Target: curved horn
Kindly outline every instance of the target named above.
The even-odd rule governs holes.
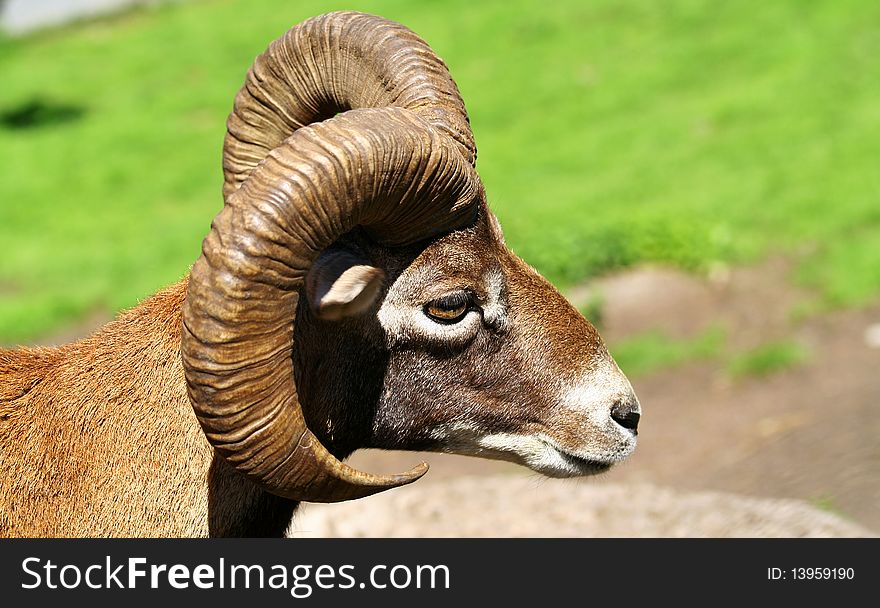
[[[256,59],[230,113],[224,145],[224,197],[232,210],[220,213],[203,245],[204,256],[193,266],[184,313],[182,353],[191,401],[210,441],[231,464],[273,493],[300,500],[333,501],[355,498],[414,481],[427,470],[426,464],[400,476],[376,477],[356,471],[334,459],[306,427],[296,394],[290,358],[297,290],[315,254],[359,221],[388,244],[409,242],[461,225],[471,213],[468,201],[483,194],[473,168],[476,150],[463,101],[446,67],[425,42],[404,26],[376,17],[351,11],[315,17],[291,29]],[[351,109],[392,106],[405,108],[424,121],[389,110],[379,114],[357,113],[299,132],[303,127]],[[265,212],[283,219],[272,234]],[[362,127],[348,127],[350,120],[365,121]],[[439,133],[426,134],[427,124]]]
[[[235,191],[269,152],[299,128],[351,109],[395,106],[411,110],[458,144],[461,153],[472,166],[476,160],[476,150],[465,107],[459,92],[444,63],[421,38],[403,26],[376,16],[353,12],[336,12],[309,19],[289,30],[257,58],[235,100],[234,108],[228,119],[223,161],[225,178],[224,198]]]
[[[181,351],[190,399],[208,439],[230,464],[272,493],[297,500],[332,502],[362,497],[414,481],[427,471],[425,464],[401,475],[381,477],[358,472],[334,458],[307,428],[297,397],[291,355],[298,293],[309,267],[322,250],[356,225],[363,225],[380,241],[391,246],[414,242],[471,222],[483,191],[478,176],[454,143],[412,112],[396,108],[354,110],[296,131],[283,145],[273,150],[236,192],[230,195],[203,243],[203,253],[192,269],[184,308]]]

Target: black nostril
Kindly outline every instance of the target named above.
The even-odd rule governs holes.
[[[618,402],[612,407],[611,414],[612,419],[621,426],[636,432],[640,418],[639,405],[633,400],[626,400],[628,401]]]

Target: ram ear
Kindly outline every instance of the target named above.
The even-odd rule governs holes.
[[[306,295],[312,310],[320,319],[333,321],[365,312],[377,298],[385,278],[385,273],[379,268],[370,265],[363,256],[344,249],[330,248],[321,254],[310,269],[306,279]]]

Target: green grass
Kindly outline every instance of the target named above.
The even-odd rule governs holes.
[[[730,360],[727,366],[728,373],[734,378],[753,377],[764,377],[796,366],[806,361],[808,357],[806,350],[798,343],[791,341],[780,341],[776,342],[769,342],[749,351],[737,354]]]
[[[648,332],[622,341],[611,346],[610,350],[617,364],[626,375],[633,378],[664,370],[671,369],[692,361],[715,359],[721,355],[724,347],[725,337],[724,332],[718,328],[710,328],[693,338],[684,340],[671,338],[660,332]]]
[[[716,261],[749,263],[772,251],[798,252],[810,245],[796,276],[819,289],[828,307],[867,303],[880,292],[880,173],[877,168],[880,115],[880,4],[871,0],[743,2],[680,0],[662,3],[612,0],[541,2],[427,2],[350,0],[345,7],[381,14],[404,23],[425,37],[447,62],[467,102],[479,149],[479,169],[511,247],[562,287],[590,276],[643,261],[664,262],[698,270]],[[0,343],[27,340],[90,313],[124,308],[182,276],[199,253],[199,245],[221,203],[219,159],[226,113],[253,57],[288,27],[306,17],[343,6],[329,1],[209,0],[151,9],[0,43],[0,256]]]
[[[798,343],[786,340],[769,342],[747,351],[735,352],[726,347],[726,338],[724,330],[718,327],[710,327],[691,339],[678,339],[672,338],[659,331],[650,331],[630,337],[610,345],[610,351],[621,369],[631,378],[636,378],[656,372],[674,369],[688,363],[696,361],[716,361],[727,376],[734,379],[761,378],[792,368],[809,360],[808,352]]]
[[[821,495],[810,500],[811,504],[820,510],[840,516],[847,517],[846,514],[841,511],[837,505],[837,502],[834,496],[830,495]]]

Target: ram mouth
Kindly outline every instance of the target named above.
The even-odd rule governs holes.
[[[613,463],[599,461],[585,458],[568,453],[557,449],[558,453],[566,463],[575,471],[577,475],[587,476],[600,474],[608,471],[613,465]]]
[[[550,476],[564,478],[568,477],[589,476],[600,474],[608,471],[617,461],[616,459],[606,460],[581,456],[571,452],[564,448],[556,441],[546,435],[539,436],[541,441],[551,452],[555,454],[556,464],[553,471],[545,471]]]

